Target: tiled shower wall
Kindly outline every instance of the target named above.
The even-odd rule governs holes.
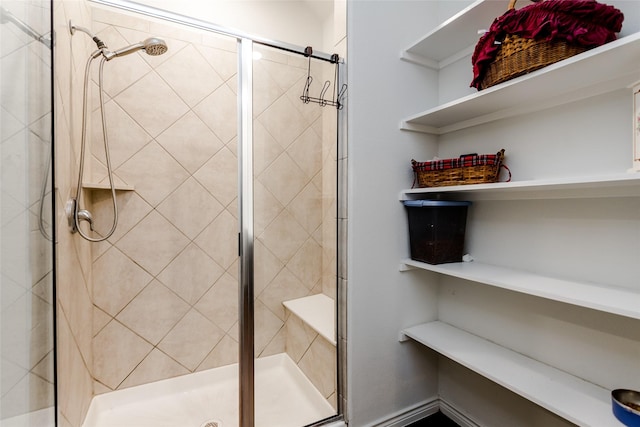
[[[299,317],[289,312],[285,325],[286,331],[286,353],[292,359],[318,391],[323,395],[336,410],[338,397],[336,392],[337,384],[337,360],[336,345],[330,342]]]
[[[53,1],[54,27],[56,35],[54,66],[55,151],[57,234],[56,238],[57,358],[58,374],[57,378],[59,426],[80,426],[89,407],[93,393],[92,368],[93,361],[91,324],[93,306],[91,292],[91,244],[68,232],[67,219],[64,214],[65,202],[75,194],[76,189],[81,122],[82,84],[85,61],[92,49],[89,37],[71,37],[68,25],[70,19],[79,25],[87,26],[91,19],[90,11],[84,1],[70,0]]]
[[[133,191],[119,191],[119,224],[114,237],[93,247],[93,362],[96,394],[237,362],[237,267],[236,41],[102,9],[93,9],[93,28],[110,48],[118,48],[154,35],[166,39],[170,50],[158,58],[140,54],[115,59],[105,65],[104,81],[112,164],[119,183],[135,187]],[[335,132],[326,136],[322,108],[315,104],[304,105],[299,99],[307,74],[307,59],[263,48],[263,59],[254,62],[254,101],[256,249],[256,356],[285,352],[285,314],[282,301],[322,292],[335,296],[335,203],[336,167]],[[109,230],[112,218],[110,195],[106,190],[91,191],[97,230]],[[97,110],[93,110],[93,180],[99,183],[106,182]],[[312,72],[333,77],[333,68],[312,63]]]

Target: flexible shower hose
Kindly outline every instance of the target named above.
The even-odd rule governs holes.
[[[114,181],[113,176],[108,143],[108,137],[106,123],[106,115],[104,106],[103,85],[103,67],[106,60],[101,50],[96,50],[89,58],[86,65],[85,70],[83,94],[83,106],[82,127],[81,148],[78,178],[76,196],[73,213],[73,219],[75,227],[81,237],[91,242],[100,242],[109,238],[115,231],[118,221],[118,214]],[[113,221],[111,229],[105,236],[98,238],[90,237],[81,230],[78,216],[80,200],[82,195],[82,187],[85,155],[87,127],[87,109],[88,85],[91,65],[94,59],[102,55],[99,67],[99,94],[103,142],[104,147],[109,181],[112,198],[113,214]]]

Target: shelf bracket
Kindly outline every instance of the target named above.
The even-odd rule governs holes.
[[[402,343],[403,342],[405,342],[411,340],[411,339],[409,336],[404,333],[404,331],[400,331],[399,335],[398,336],[398,341]]]
[[[431,134],[435,135],[439,135],[442,133],[439,128],[433,126],[417,124],[412,123],[406,120],[400,122],[400,129],[403,130],[421,133]]]
[[[416,267],[409,265],[405,263],[400,263],[399,266],[399,270],[400,272],[404,272],[413,270],[417,269]]]

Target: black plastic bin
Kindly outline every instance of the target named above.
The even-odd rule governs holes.
[[[464,246],[467,211],[472,202],[464,201],[408,200],[404,202],[408,215],[411,259],[431,264],[438,264],[462,261]]]

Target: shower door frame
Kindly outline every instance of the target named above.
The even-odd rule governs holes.
[[[239,392],[239,427],[253,427],[255,423],[255,375],[254,362],[255,358],[254,309],[254,219],[253,200],[254,196],[253,187],[253,142],[253,66],[252,62],[253,48],[253,40],[245,38],[238,39],[239,104],[238,108],[239,132],[239,150],[238,154],[239,166],[239,223],[240,232],[239,245],[240,267],[239,312],[239,379],[240,383]]]
[[[168,11],[154,8],[128,0],[89,0],[92,2],[144,15],[150,17],[235,38],[238,46],[238,135],[239,229],[238,238],[240,263],[239,298],[239,427],[255,427],[254,318],[254,270],[253,149],[253,45],[258,44],[322,61],[336,63],[336,55],[313,51],[309,53],[308,49],[291,44],[275,41],[222,27],[209,22]],[[345,336],[346,318],[336,313],[337,338],[337,412],[335,416],[316,422],[312,426],[343,424],[345,412],[346,392],[346,349],[340,343],[340,338]],[[345,196],[339,189],[344,187],[339,183],[347,177],[339,165],[336,215]],[[345,80],[344,60],[338,60],[337,65],[339,69],[334,87],[341,87],[341,82]],[[338,125],[336,140],[339,163],[341,152],[341,142],[343,133],[340,128],[343,121],[336,117]],[[338,284],[338,291],[336,295],[337,313],[344,313],[342,297],[345,293]],[[342,282],[344,265],[337,261],[336,282]],[[338,226],[337,241],[343,241],[340,234],[345,229]],[[341,260],[339,246],[337,252],[337,260]]]

